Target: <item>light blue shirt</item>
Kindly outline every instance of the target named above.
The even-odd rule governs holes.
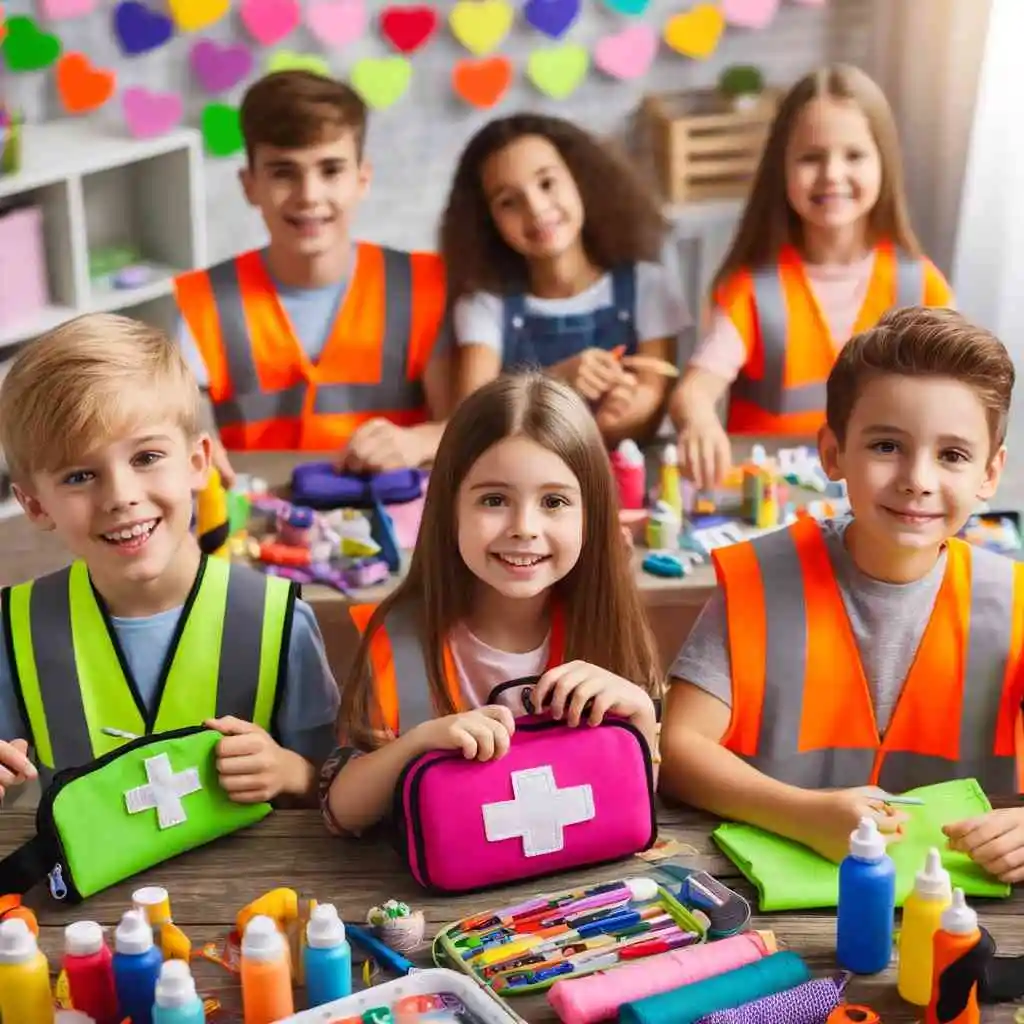
[[[306,602],[295,600],[284,690],[275,724],[281,745],[298,753],[318,766],[325,760],[335,744],[335,724],[339,702],[339,692],[328,663],[315,614]],[[136,618],[111,617],[113,628],[147,710],[151,712],[163,664],[172,641],[182,608],[175,608],[150,617]],[[0,741],[28,737],[28,728],[22,718],[15,690],[3,625],[0,618]],[[43,787],[48,784],[51,773],[38,764]]]

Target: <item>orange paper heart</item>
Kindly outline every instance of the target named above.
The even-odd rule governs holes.
[[[455,93],[466,102],[476,107],[487,109],[497,105],[511,84],[513,71],[510,59],[503,57],[492,57],[480,60],[464,59],[457,61],[453,68],[452,82]]]
[[[98,109],[112,97],[117,78],[113,71],[95,68],[83,53],[71,52],[63,55],[57,63],[56,72],[57,89],[64,108],[70,113],[85,113]]]

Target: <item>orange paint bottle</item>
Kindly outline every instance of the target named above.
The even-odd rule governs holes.
[[[991,953],[983,943],[976,913],[966,904],[963,890],[957,887],[953,891],[951,903],[942,914],[940,927],[934,938],[932,995],[925,1014],[925,1024],[980,1024],[981,1016],[978,998],[978,989]]]

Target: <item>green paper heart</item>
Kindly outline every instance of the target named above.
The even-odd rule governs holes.
[[[278,50],[269,57],[266,65],[268,73],[287,70],[303,70],[326,77],[332,77],[328,62],[322,58],[312,54],[304,54],[288,50]]]
[[[528,59],[527,66],[527,74],[537,89],[555,99],[563,99],[569,96],[581,83],[589,68],[589,55],[587,50],[579,45],[568,43],[532,51]]]
[[[219,103],[210,103],[204,107],[201,116],[201,130],[206,150],[211,155],[217,157],[230,156],[243,148],[244,142],[240,127],[238,110],[230,105]]]
[[[18,15],[6,20],[6,34],[0,47],[8,70],[19,72],[38,71],[51,66],[61,53],[62,45],[58,37],[42,31],[31,17]]]
[[[402,97],[409,85],[411,78],[411,64],[404,57],[394,56],[383,58],[365,58],[356,62],[351,71],[350,78],[351,85],[360,95],[369,107],[379,109],[389,107]]]

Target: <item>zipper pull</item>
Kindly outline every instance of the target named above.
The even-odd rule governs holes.
[[[62,878],[62,865],[58,862],[51,871],[48,876],[48,886],[52,897],[57,900],[62,900],[66,898],[68,894],[68,889]]]

